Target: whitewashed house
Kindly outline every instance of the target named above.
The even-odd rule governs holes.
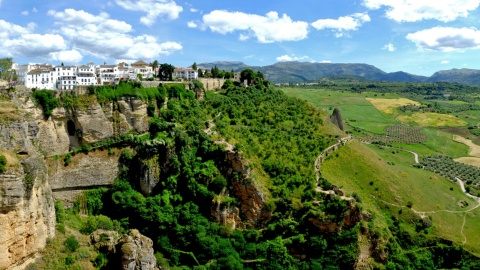
[[[116,84],[119,82],[120,78],[120,74],[118,65],[100,65],[99,68],[99,75],[100,83],[101,85]]]
[[[194,68],[177,68],[179,67],[175,68],[173,74],[172,73],[173,78],[178,78],[188,80],[190,81],[199,79],[198,78],[198,71],[193,69]]]
[[[141,74],[143,79],[153,78],[154,76],[153,67],[152,67],[147,63],[143,61],[140,60],[130,65],[129,69],[132,70],[133,70],[134,74]]]
[[[26,73],[25,80],[25,86],[29,88],[46,89],[51,89],[51,90],[55,89],[56,77],[54,73],[53,69],[34,69]]]
[[[98,85],[96,73],[96,69],[92,61],[87,65],[82,65],[77,67],[77,69],[76,84],[81,86]]]
[[[58,80],[57,78],[56,88],[53,89],[64,90],[74,90],[76,85],[77,85],[77,67],[75,66],[55,66],[55,71],[57,74]]]

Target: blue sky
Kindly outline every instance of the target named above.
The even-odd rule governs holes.
[[[150,62],[170,63],[185,68],[193,63],[220,61],[241,61],[250,65],[269,65],[281,61],[348,63],[365,63],[373,65],[387,72],[402,71],[420,75],[432,75],[435,71],[456,68],[480,69],[480,0],[306,0],[290,1],[268,0],[255,1],[195,0],[188,1],[158,0],[112,0],[108,1],[86,0],[51,1],[47,0],[0,0],[0,57],[11,57],[20,64],[27,63],[80,64],[92,61],[97,64],[139,60]]]

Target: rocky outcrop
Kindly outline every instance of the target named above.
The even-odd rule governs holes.
[[[97,230],[91,236],[91,243],[94,247],[103,252],[109,254],[109,257],[119,261],[119,262],[112,262],[112,265],[118,265],[120,262],[121,269],[126,270],[151,270],[158,269],[156,266],[156,259],[154,256],[153,241],[149,238],[143,235],[137,229],[133,229],[128,233],[119,238],[117,232],[113,231]]]
[[[271,211],[265,208],[266,200],[267,200],[265,191],[262,190],[257,182],[256,182],[251,169],[250,169],[248,161],[242,157],[241,153],[235,150],[226,150],[224,164],[226,165],[221,168],[231,181],[235,195],[238,200],[240,207],[240,217],[242,221],[242,226],[249,227],[256,227],[260,222],[268,219],[271,215]]]
[[[101,106],[97,103],[93,103],[85,109],[76,108],[72,113],[75,121],[75,128],[81,130],[82,134],[81,138],[83,142],[88,143],[92,143],[108,138],[113,137],[113,130],[112,123],[108,120],[103,111]]]
[[[309,221],[323,232],[336,232],[340,231],[344,228],[351,228],[363,219],[363,216],[360,210],[357,208],[354,200],[347,200],[347,209],[344,213],[343,217],[341,219],[342,222],[335,221],[330,219],[326,219],[318,218],[313,217],[309,218]],[[332,194],[326,196],[336,196]]]
[[[149,238],[141,234],[140,234],[138,230],[131,230],[128,235],[124,235],[120,241],[121,247],[120,247],[122,259],[122,269],[127,270],[145,270],[156,269],[156,260],[154,256],[153,241]]]
[[[1,230],[0,241],[0,269],[12,269],[30,258],[34,257],[39,250],[45,247],[47,239],[54,237],[55,229],[55,215],[54,204],[50,188],[47,180],[47,170],[42,158],[39,155],[35,154],[22,161],[23,167],[14,168],[10,168],[4,173],[0,175],[0,226]]]

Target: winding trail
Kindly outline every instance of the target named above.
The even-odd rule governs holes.
[[[415,152],[407,150],[403,150],[405,151],[413,154],[414,155],[414,159],[417,164],[419,163],[419,155]]]
[[[469,209],[459,211],[453,210],[447,210],[425,211],[418,211],[413,208],[410,208],[413,212],[423,218],[427,217],[427,214],[434,214],[443,212],[455,214],[463,213],[463,222],[460,231],[460,233],[464,239],[462,243],[463,244],[467,243],[467,238],[464,233],[464,229],[466,222],[466,217],[468,213],[480,207],[480,198],[472,195],[467,192],[465,188],[464,181],[457,177],[455,178],[459,184],[461,191],[468,197],[476,199],[479,204]],[[401,208],[408,208],[402,205],[393,204],[377,198],[373,195],[370,195],[375,199],[385,204]],[[415,163],[419,164],[419,155],[413,151],[403,150],[413,154],[414,156]]]

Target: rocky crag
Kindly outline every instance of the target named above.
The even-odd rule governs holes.
[[[148,130],[147,104],[139,99],[127,98],[101,106],[95,101],[84,107],[67,110],[63,108],[54,109],[52,115],[46,120],[41,109],[37,108],[32,100],[30,91],[19,87],[15,92],[2,92],[2,96],[8,96],[11,101],[8,106],[14,107],[17,117],[12,121],[0,121],[0,153],[8,156],[7,170],[0,175],[0,228],[2,232],[0,239],[0,269],[20,269],[35,257],[38,251],[46,245],[47,239],[54,237],[55,231],[55,219],[54,200],[61,199],[68,203],[73,201],[77,195],[87,189],[103,186],[111,185],[118,174],[118,154],[95,153],[76,155],[71,166],[64,166],[62,159],[55,156],[66,154],[73,148],[85,143],[91,144],[101,140],[132,131],[142,134]]]

